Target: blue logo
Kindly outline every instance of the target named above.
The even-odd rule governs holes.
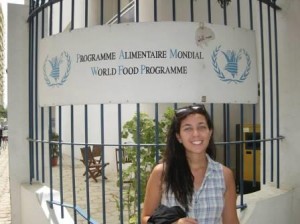
[[[48,86],[61,86],[66,82],[71,70],[71,60],[70,56],[66,51],[62,52],[60,56],[57,56],[50,58],[47,56],[44,62],[43,70],[44,72],[44,78]]]
[[[239,49],[238,51],[230,50],[225,51],[221,51],[224,57],[218,59],[218,55],[220,51],[221,46],[217,46],[219,47],[216,47],[212,54],[211,59],[212,57],[212,63],[214,70],[217,74],[218,78],[224,82],[230,83],[232,82],[237,84],[240,83],[244,82],[247,78],[249,74],[251,67],[251,61],[250,57],[248,53],[245,49]]]

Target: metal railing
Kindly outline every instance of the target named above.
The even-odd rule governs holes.
[[[112,186],[102,178],[98,194],[102,197],[98,203],[101,209],[95,213],[99,219],[94,218],[92,198],[90,196],[92,184],[86,175],[84,186],[84,203],[78,197],[78,185],[76,177],[78,165],[78,153],[80,146],[98,144],[104,147],[102,164],[109,160],[109,156],[115,148],[121,148],[125,146],[131,146],[136,148],[137,170],[137,183],[136,190],[138,196],[142,193],[140,163],[143,159],[140,154],[143,147],[153,147],[155,151],[155,162],[159,160],[160,150],[165,144],[158,140],[158,126],[159,118],[167,105],[155,104],[145,106],[138,104],[134,106],[137,117],[136,131],[139,137],[141,111],[149,112],[154,121],[154,142],[148,143],[139,141],[133,144],[126,144],[122,136],[123,126],[126,121],[122,119],[127,111],[127,105],[107,105],[99,103],[97,107],[98,115],[89,115],[90,110],[94,110],[94,105],[85,105],[77,106],[71,105],[39,108],[38,103],[39,92],[37,87],[38,71],[38,48],[40,40],[57,32],[61,32],[68,27],[63,27],[63,24],[70,24],[70,30],[82,27],[77,27],[79,10],[84,10],[83,18],[79,18],[85,28],[96,24],[100,26],[112,22],[121,23],[125,11],[134,10],[135,22],[141,22],[139,8],[140,0],[128,1],[128,7],[120,0],[112,1],[110,15],[105,14],[108,1],[77,1],[73,0],[65,1],[59,0],[47,1],[31,0],[28,19],[29,29],[29,137],[30,159],[30,183],[34,180],[49,184],[51,191],[50,204],[61,206],[61,216],[64,217],[64,208],[69,208],[75,223],[110,223],[109,210],[106,205],[108,200],[115,200],[119,207],[117,217],[120,223],[128,222],[125,214],[128,210],[124,198],[124,186],[120,184],[114,199],[110,198],[106,193]],[[245,167],[251,174],[252,189],[257,190],[257,182],[263,186],[268,180],[280,187],[280,165],[279,156],[280,152],[279,141],[283,138],[279,132],[279,98],[277,33],[276,10],[280,10],[275,1],[247,1],[233,0],[223,6],[214,4],[221,1],[186,1],[188,11],[184,16],[178,12],[183,3],[175,0],[169,1],[169,13],[159,11],[161,1],[153,0],[153,16],[150,20],[154,22],[163,20],[184,21],[201,21],[250,29],[256,31],[260,39],[259,58],[260,79],[259,86],[260,101],[257,105],[213,104],[206,105],[215,124],[215,131],[219,133],[217,141],[217,159],[235,171],[240,198],[237,208],[243,209],[247,207],[243,197],[245,193]],[[116,115],[114,141],[106,134],[107,126],[106,122],[107,118],[112,116],[107,107],[113,107]],[[50,166],[50,146],[56,142],[59,146],[59,165],[57,169]],[[252,152],[251,173],[244,162],[245,145],[250,143]],[[71,179],[65,180],[64,175],[66,171],[64,155],[68,155],[71,161],[68,165]],[[91,6],[100,8],[97,12],[99,21],[90,21]],[[245,125],[252,127],[252,139],[245,139],[243,129]],[[140,217],[143,198],[137,197],[136,216]],[[57,131],[60,137],[59,141],[50,143],[52,129]],[[54,201],[52,189],[60,190],[60,201]],[[261,172],[257,170],[256,161],[261,158]],[[92,128],[88,125],[95,120],[99,123]],[[78,138],[78,130],[82,130],[84,137]],[[74,114],[79,110],[83,111],[83,115],[79,116]],[[79,118],[83,124],[79,128],[76,122]],[[66,194],[71,192],[72,197],[66,201]],[[259,181],[255,178],[258,172],[262,175]],[[169,106],[176,108],[178,106],[175,102]],[[257,132],[261,133],[260,138],[256,139]],[[260,158],[255,157],[258,149]],[[122,174],[118,174],[120,179],[122,184]],[[259,130],[256,129],[256,124],[260,124]],[[97,135],[92,134],[96,129]],[[85,7],[78,8],[78,4]],[[260,10],[253,10],[254,6]],[[72,188],[65,188],[68,184]],[[140,224],[140,219],[135,222]],[[71,9],[71,13],[66,12]],[[122,163],[120,169],[122,173]]]

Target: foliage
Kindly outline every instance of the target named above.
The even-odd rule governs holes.
[[[139,205],[138,197],[143,203],[145,194],[145,190],[148,178],[152,169],[158,161],[156,158],[161,156],[163,149],[159,144],[165,144],[167,131],[174,113],[173,108],[167,108],[162,118],[157,123],[146,114],[141,112],[139,118],[139,122],[136,114],[130,121],[128,121],[123,125],[122,138],[127,140],[131,139],[136,145],[139,141],[139,147],[135,146],[124,146],[123,148],[126,153],[127,159],[132,162],[127,168],[123,169],[122,176],[123,181],[126,181],[126,185],[122,184],[123,188],[123,206],[128,212],[128,216],[129,224],[138,223],[137,209]],[[118,204],[117,206],[120,210],[120,204],[115,195],[114,197]],[[139,132],[137,132],[137,124],[139,124]],[[158,130],[158,135],[154,134],[156,129]],[[139,161],[137,158],[139,148]],[[120,185],[120,180],[118,180],[118,185]],[[136,177],[138,173],[140,177]]]
[[[59,155],[59,144],[57,143],[50,143],[51,157],[51,158],[58,157]],[[53,141],[58,142],[59,140],[59,135],[57,133],[53,132],[50,140]]]
[[[7,118],[7,109],[4,108],[3,105],[0,105],[0,118]]]

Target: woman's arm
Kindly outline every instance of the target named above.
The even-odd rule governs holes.
[[[161,200],[162,190],[162,182],[163,164],[159,164],[154,167],[154,168],[149,178],[147,183],[145,196],[142,214],[142,224],[147,224],[147,222],[150,217],[153,213],[155,209],[159,206]]]
[[[226,187],[226,190],[224,198],[225,198],[225,203],[222,215],[223,224],[238,224],[239,222],[237,215],[236,206],[236,190],[234,177],[232,172],[229,168],[224,166],[223,169]]]

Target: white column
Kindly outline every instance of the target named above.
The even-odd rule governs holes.
[[[29,145],[27,140],[28,134],[28,36],[28,25],[26,21],[28,16],[28,6],[20,5],[8,4],[8,96],[9,94],[8,103],[9,131],[9,165],[10,179],[11,201],[12,208],[11,211],[12,223],[21,223],[21,214],[22,212],[20,200],[21,191],[20,184],[29,181]]]

